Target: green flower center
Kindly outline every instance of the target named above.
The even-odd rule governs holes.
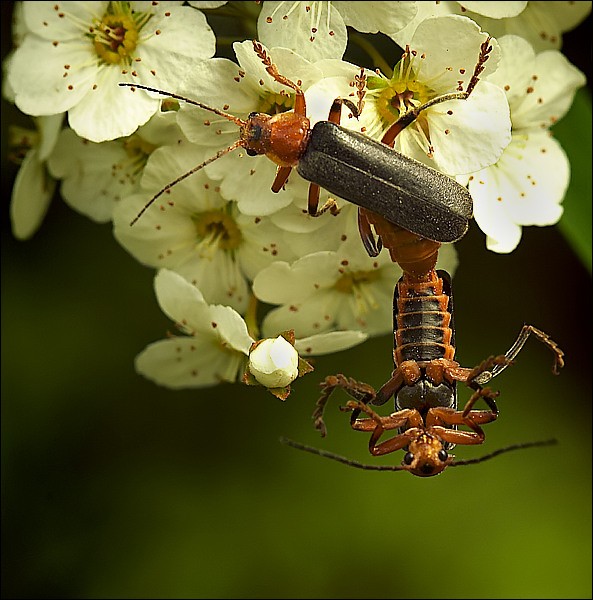
[[[268,92],[261,100],[257,112],[273,115],[289,111],[294,108],[294,96],[282,93],[276,93]]]
[[[127,156],[126,166],[130,167],[134,176],[140,175],[150,155],[157,147],[157,146],[146,141],[137,134],[133,134],[122,143]]]
[[[383,80],[376,86],[379,91],[376,102],[377,110],[384,123],[389,126],[409,110],[425,103],[437,95],[433,89],[417,79],[417,73],[412,67],[409,54],[405,53],[395,68],[391,80],[387,81]],[[417,121],[418,125],[423,126],[420,121],[424,119],[424,115],[420,114]]]
[[[128,2],[110,2],[107,11],[100,20],[95,20],[90,34],[96,52],[101,61],[107,64],[129,64],[137,47],[140,31],[151,17],[150,13],[135,12],[131,10]]]
[[[371,283],[375,281],[379,278],[379,272],[376,270],[372,271],[357,271],[345,273],[337,280],[334,286],[337,291],[348,294],[352,294],[354,290],[362,285]]]
[[[239,247],[242,241],[241,231],[232,217],[225,210],[213,210],[201,213],[194,217],[194,222],[198,238],[201,246],[207,246],[222,250],[231,251]]]
[[[364,315],[378,308],[378,303],[373,293],[372,283],[381,277],[378,269],[371,271],[354,271],[345,273],[334,283],[334,289],[351,297],[351,305],[361,324],[364,322]]]

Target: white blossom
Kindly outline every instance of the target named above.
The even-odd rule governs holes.
[[[260,269],[277,259],[292,260],[294,255],[287,244],[283,242],[283,232],[266,217],[244,215],[238,211],[237,204],[224,198],[218,183],[201,171],[179,183],[150,207],[134,225],[130,226],[132,220],[153,195],[178,176],[188,171],[204,159],[203,150],[185,142],[175,146],[157,148],[150,157],[144,171],[142,191],[131,196],[117,206],[114,212],[114,235],[123,246],[142,263],[158,268],[173,269],[200,288],[208,302],[226,304],[243,313],[249,300],[249,282]]]
[[[156,296],[161,308],[175,323],[180,334],[150,344],[136,357],[136,369],[142,375],[160,385],[174,389],[212,386],[224,382],[247,381],[245,377],[251,353],[269,340],[257,341],[250,335],[244,319],[232,307],[207,304],[200,290],[173,271],[163,269],[157,273],[154,284]],[[366,340],[366,335],[358,331],[346,331],[336,335],[321,335],[294,341],[294,347],[300,356],[322,354],[347,349]],[[287,387],[290,382],[280,386],[284,381],[273,379],[261,384],[267,387]],[[298,376],[312,370],[298,357]],[[272,392],[283,400],[290,393],[288,389],[276,390]],[[288,365],[294,364],[294,354],[290,351]],[[286,347],[280,342],[281,354],[286,354]],[[261,361],[257,356],[251,361],[261,366]]]
[[[57,142],[64,115],[59,114],[35,119],[37,126],[37,131],[17,131],[21,141],[14,140],[13,144],[25,148],[25,154],[13,185],[10,208],[10,215],[13,233],[17,239],[26,240],[33,236],[40,226],[46,214],[56,186],[56,181],[48,172],[47,161],[54,149]]]
[[[490,250],[506,253],[515,249],[521,239],[522,226],[535,225],[542,226],[555,224],[562,215],[562,201],[569,183],[570,171],[569,162],[560,144],[551,136],[549,128],[566,114],[573,100],[576,90],[585,84],[585,76],[557,50],[547,50],[536,55],[528,42],[517,36],[505,36],[499,40],[503,51],[501,65],[489,81],[500,86],[506,93],[511,110],[512,128],[512,140],[499,160],[493,165],[469,176],[469,189],[474,201],[474,216],[477,223],[487,236],[486,243]]]
[[[138,83],[164,89],[173,89],[181,74],[193,62],[211,57],[215,51],[214,36],[202,13],[191,7],[180,6],[180,2],[25,2],[23,8],[25,22],[29,30],[11,60],[8,73],[9,84],[14,89],[16,105],[25,113],[36,116],[56,114],[67,111],[70,126],[80,137],[97,142],[130,135],[159,109],[161,98],[138,90],[133,94],[129,88],[118,87],[120,82]]]
[[[160,307],[176,324],[182,334],[152,343],[136,357],[136,368],[139,373],[158,384],[171,388],[202,387],[237,381],[244,369],[245,361],[253,341],[241,316],[229,306],[207,304],[200,290],[188,283],[179,274],[164,269],[155,276],[155,291]]]
[[[521,4],[509,2],[462,2],[471,12],[465,14],[473,19],[485,30],[497,38],[510,34],[520,36],[529,42],[536,52],[551,49],[560,49],[562,45],[562,34],[573,29],[585,19],[591,11],[592,3],[588,1],[530,1],[525,3],[525,9],[516,15],[504,15],[498,16],[491,14],[482,6],[479,10],[470,5],[484,5],[489,6],[496,5]]]
[[[419,24],[427,18],[452,14],[463,15],[470,18],[490,34],[497,38],[510,34],[519,35],[528,41],[536,51],[551,49],[560,49],[562,45],[562,34],[573,29],[583,21],[591,11],[592,3],[588,1],[541,1],[517,2],[513,1],[497,2],[456,2],[447,0],[436,2],[423,1],[418,3],[417,15],[403,28],[389,36],[403,48],[410,40]]]
[[[114,208],[121,200],[137,191],[143,170],[149,156],[159,145],[170,144],[184,138],[177,126],[175,112],[159,112],[130,136],[100,143],[95,143],[81,138],[72,130],[68,128],[62,131],[55,149],[48,162],[49,169],[53,177],[61,180],[61,194],[66,203],[79,212],[99,223],[109,222],[112,218]]]
[[[437,97],[466,89],[475,69],[482,45],[488,38],[472,20],[459,16],[451,15],[426,19],[419,24],[409,44],[409,49],[394,70],[392,78],[369,78],[363,116],[368,135],[379,138],[390,125],[411,108],[421,105]],[[492,164],[497,160],[510,140],[510,125],[508,104],[502,91],[483,78],[495,71],[500,57],[500,49],[493,38],[490,42],[492,48],[479,81],[468,99],[450,100],[433,105],[422,112],[419,117],[395,138],[394,148],[449,175],[468,173]],[[364,113],[371,110],[375,121],[370,123]]]
[[[267,47],[283,47],[290,48],[305,58],[313,61],[325,58],[334,58],[341,59],[346,49],[347,41],[347,25],[361,32],[372,33],[394,33],[401,29],[415,17],[417,9],[417,2],[287,2],[265,1],[260,13],[257,26],[259,38]]]

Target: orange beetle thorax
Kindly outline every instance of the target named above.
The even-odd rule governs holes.
[[[306,147],[308,142],[310,127],[309,119],[291,112],[286,112],[270,116],[263,113],[252,113],[246,123],[241,130],[241,138],[244,142],[248,153],[252,155],[259,155],[264,154],[272,161],[280,166],[296,166]]]

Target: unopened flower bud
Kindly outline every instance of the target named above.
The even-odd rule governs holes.
[[[259,383],[269,388],[284,388],[297,378],[299,357],[298,353],[292,345],[281,335],[274,339],[266,339],[259,343],[249,355],[249,370]]]

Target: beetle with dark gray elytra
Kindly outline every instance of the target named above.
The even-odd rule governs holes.
[[[251,113],[245,120],[194,100],[168,92],[136,84],[122,83],[118,85],[155,92],[207,110],[237,124],[240,129],[239,139],[170,183],[151,198],[131,223],[132,226],[158,198],[178,183],[230,151],[242,146],[250,156],[265,155],[279,166],[271,190],[279,193],[293,168],[309,182],[308,213],[315,217],[328,210],[337,215],[338,207],[332,198],[319,208],[320,188],[382,216],[389,221],[427,239],[445,243],[459,240],[466,232],[473,214],[473,202],[468,190],[446,175],[397,151],[392,147],[399,132],[415,120],[421,112],[436,104],[450,100],[468,99],[477,82],[492,49],[489,37],[481,46],[479,58],[466,90],[443,95],[408,111],[390,126],[380,141],[340,126],[342,105],[346,105],[357,118],[362,108],[366,80],[362,73],[355,80],[359,102],[341,98],[334,100],[327,121],[319,121],[311,128],[306,109],[305,95],[300,85],[281,75],[260,43],[254,40],[253,47],[269,74],[278,82],[295,91],[293,110],[277,114]],[[359,213],[359,226],[366,249],[374,257],[381,249],[368,234],[368,225]]]

